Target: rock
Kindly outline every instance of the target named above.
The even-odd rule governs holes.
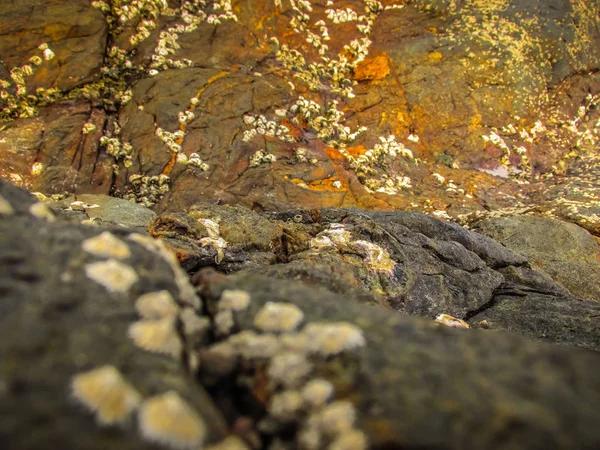
[[[382,213],[333,209],[260,214],[239,207],[197,206],[188,214],[158,218],[150,229],[171,243],[217,243],[226,236],[237,248],[236,254],[276,252],[285,240],[291,262],[268,265],[260,275],[257,262],[229,277],[207,268],[194,275],[196,293],[163,242],[122,227],[96,227],[66,222],[28,193],[0,180],[0,424],[0,435],[10,448],[142,448],[154,448],[157,442],[178,447],[235,441],[238,446],[294,448],[316,442],[316,448],[341,445],[362,448],[430,448],[501,449],[594,448],[599,446],[600,358],[597,353],[566,346],[555,346],[494,330],[502,321],[487,304],[478,312],[493,330],[459,329],[362,303],[369,296],[359,284],[339,293],[294,280],[288,274],[310,269],[308,239],[318,261],[320,251],[334,262],[339,277],[329,277],[325,262],[315,266],[324,284],[330,279],[342,286],[344,266],[353,268],[355,256],[363,257],[360,283],[376,279],[368,272],[376,267],[382,280],[389,276],[390,257],[441,271],[448,286],[460,279],[455,270],[463,264],[475,284],[486,272],[502,278],[501,287],[494,289],[492,303],[509,306],[522,296],[521,312],[544,302],[548,319],[553,321],[565,306],[556,301],[564,290],[551,279],[524,264],[500,264],[524,260],[491,239],[416,213]],[[583,340],[600,336],[585,308],[575,311],[586,323],[585,331],[571,330],[574,345],[586,346]],[[229,248],[225,246],[220,264],[236,267]],[[514,319],[538,325],[537,319],[512,311]],[[277,279],[267,270],[292,265],[290,272],[281,271]],[[438,240],[422,233],[439,233]]]
[[[85,208],[85,212],[89,219],[110,223],[130,228],[146,229],[151,222],[155,219],[156,215],[153,211],[139,204],[133,203],[129,201],[105,195],[96,195],[82,194],[75,197],[77,201],[90,206]]]
[[[211,205],[197,205],[187,213],[160,215],[149,227],[151,235],[162,237],[176,253],[182,265],[191,274],[204,267],[213,267],[224,273],[242,272],[258,274],[276,279],[301,281],[310,286],[342,295],[349,300],[387,307],[404,313],[433,319],[441,313],[469,321],[472,326],[487,318],[491,328],[507,330],[530,337],[600,351],[600,330],[593,319],[598,313],[597,305],[574,296],[543,272],[533,269],[525,256],[516,253],[486,236],[420,213],[410,212],[376,212],[351,209],[292,210],[285,212],[259,214],[239,206],[235,208]],[[208,220],[223,227],[213,230],[204,222]],[[574,324],[581,322],[581,333],[571,331]],[[537,309],[531,306],[542,302],[546,307]]]
[[[303,313],[303,326],[288,340],[285,333],[279,337],[280,345],[316,349],[314,342],[303,340],[304,332],[317,324],[336,323],[345,333],[329,335],[328,349],[349,345],[340,355],[326,357],[318,353],[310,353],[310,372],[304,379],[324,379],[334,388],[332,403],[328,413],[346,417],[348,427],[364,433],[370,448],[511,448],[518,449],[575,448],[592,448],[600,443],[600,436],[595,425],[600,418],[596,405],[600,398],[598,371],[594,369],[600,362],[597,354],[567,347],[548,345],[505,333],[483,330],[453,329],[431,321],[394,314],[379,308],[366,307],[343,297],[288,280],[277,280],[255,274],[239,274],[226,277],[203,271],[196,279],[209,308],[217,309],[222,292],[242,289],[250,295],[251,301],[247,309],[236,314],[236,329],[241,331],[222,342],[221,346],[234,346],[244,342],[267,342],[257,329],[255,316],[268,304],[296,305]],[[231,409],[242,408],[253,400],[261,424],[272,424],[265,434],[274,436],[282,448],[291,448],[304,439],[321,439],[321,444],[330,442],[320,427],[319,416],[309,408],[290,418],[293,426],[282,424],[281,411],[272,409],[273,402],[283,402],[282,393],[292,402],[293,392],[278,386],[277,370],[265,371],[264,365],[277,364],[265,352],[262,357],[244,359],[245,374],[234,373],[234,385],[243,387],[244,394],[237,393],[238,406],[229,404]],[[227,393],[215,388],[221,397],[227,397]],[[357,417],[356,425],[349,419],[354,413]],[[221,383],[231,383],[226,376]]]
[[[575,296],[589,300],[600,301],[600,287],[597,282],[600,278],[600,248],[592,235],[582,228],[574,224],[541,217],[527,216],[492,219],[479,222],[474,229],[500,242],[515,252],[524,255],[533,266],[548,274],[556,281],[564,286]]]
[[[180,212],[201,200],[244,205],[260,210],[357,206],[370,210],[414,209],[453,218],[488,209],[542,206],[598,234],[597,211],[600,201],[596,192],[586,203],[575,199],[576,186],[566,186],[562,177],[578,178],[570,171],[597,149],[600,93],[598,5],[584,7],[576,0],[547,0],[482,3],[416,1],[404,5],[368,6],[371,22],[339,20],[317,8],[304,12],[311,26],[323,20],[323,47],[296,24],[304,20],[288,4],[278,8],[271,2],[242,3],[214,10],[213,2],[191,13],[186,6],[151,3],[124,11],[117,5],[79,1],[57,6],[55,1],[24,0],[17,5],[3,5],[1,35],[10,36],[0,47],[4,57],[0,72],[8,101],[0,100],[0,107],[9,122],[0,129],[0,176],[44,193],[85,193],[117,194],[169,212]],[[162,175],[170,179],[157,194],[131,180]],[[38,48],[45,40],[57,57],[36,65],[29,59],[45,51]],[[9,74],[15,69],[34,64],[33,73],[17,83]],[[346,7],[361,15],[365,12],[365,1],[351,0]],[[257,165],[249,162],[259,151],[271,156]],[[34,91],[39,86],[59,88],[51,95]],[[302,102],[312,102],[312,113],[298,111]],[[177,28],[185,19],[192,20],[190,28]],[[264,126],[251,126],[249,121],[261,119]],[[279,127],[279,137],[265,126]],[[564,191],[574,191],[567,205]]]
[[[144,399],[171,391],[177,392],[207,423],[209,441],[221,439],[226,433],[224,419],[201,386],[191,382],[180,355],[176,357],[145,351],[137,346],[133,339],[132,324],[141,319],[136,312],[136,297],[162,290],[173,298],[180,309],[196,301],[194,312],[198,313],[200,304],[197,296],[190,297],[190,285],[181,285],[182,274],[172,256],[162,255],[151,239],[121,228],[109,229],[50,221],[30,214],[32,205],[42,205],[32,196],[0,180],[0,196],[14,208],[13,214],[0,214],[0,356],[0,435],[6,448],[42,449],[47,447],[96,449],[115,448],[154,448],[154,444],[142,439],[137,429],[137,420],[126,415],[127,409],[120,409],[119,405],[138,407],[138,395]],[[135,390],[124,405],[112,398],[115,368]],[[162,341],[160,335],[150,336],[157,341],[138,340],[137,344],[155,346]],[[100,368],[95,379],[82,376]]]

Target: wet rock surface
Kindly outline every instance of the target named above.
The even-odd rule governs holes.
[[[312,287],[292,268],[293,277],[268,272],[294,262],[264,265],[264,274],[257,273],[258,260],[250,254],[263,252],[286,232],[333,223],[346,225],[346,257],[370,247],[352,245],[361,237],[396,256],[420,235],[414,262],[419,263],[418,248],[456,267],[464,263],[473,272],[489,270],[504,277],[502,285],[522,289],[519,298],[495,291],[495,303],[521,303],[521,311],[510,310],[514,321],[538,322],[518,315],[545,301],[550,317],[563,289],[546,276],[527,267],[524,259],[488,238],[420,214],[379,213],[351,210],[291,211],[287,223],[285,213],[260,215],[239,207],[197,206],[187,216],[187,242],[207,238],[218,241],[207,219],[217,223],[219,213],[233,223],[219,230],[253,262],[238,274],[225,275],[205,267],[192,277],[199,297],[162,243],[177,243],[173,230],[164,229],[158,241],[123,228],[94,227],[66,222],[25,191],[0,182],[1,309],[0,436],[12,448],[46,448],[50,444],[66,448],[155,448],[154,438],[169,446],[181,438],[178,427],[155,430],[150,414],[160,395],[173,390],[199,416],[207,431],[194,434],[194,421],[172,396],[161,414],[168,424],[168,414],[183,414],[187,439],[232,445],[233,439],[244,448],[323,448],[342,444],[357,448],[585,448],[598,447],[600,359],[596,353],[565,345],[552,345],[491,329],[454,329],[426,319],[392,312],[359,284],[344,291],[326,287],[326,279],[337,280],[325,270]],[[98,392],[111,396],[115,389],[114,382],[130,396],[130,407],[125,411],[98,400]],[[139,334],[150,323],[168,320],[176,315],[175,341],[165,338],[165,330]],[[210,257],[212,266],[232,267],[231,249],[225,246],[220,264]],[[593,336],[573,328],[580,341],[565,342],[581,346]],[[109,391],[94,378],[99,373],[108,378]],[[129,387],[114,381],[113,369],[118,371]],[[117,273],[106,270],[107,262],[118,267]],[[502,321],[488,312],[489,323]],[[436,242],[426,234],[433,232],[440,235]],[[198,224],[190,234],[193,218]]]
[[[403,3],[350,1],[340,10],[315,1],[310,7],[283,2],[201,2],[195,7],[179,2],[150,2],[127,9],[127,3],[28,1],[2,4],[2,76],[7,94],[0,104],[6,116],[0,134],[0,176],[44,193],[110,193],[134,199],[163,211],[179,212],[203,199],[269,210],[356,206],[367,209],[413,209],[458,218],[472,212],[541,207],[598,235],[598,104],[600,98],[598,4],[584,6],[580,1],[416,2]],[[139,178],[169,176],[160,186]],[[36,93],[38,87],[57,91]],[[589,195],[581,199],[582,185]]]

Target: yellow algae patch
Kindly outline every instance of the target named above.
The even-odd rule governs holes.
[[[427,57],[430,62],[434,63],[438,63],[442,60],[443,56],[443,54],[442,53],[438,51],[434,51],[434,52],[429,53]]]
[[[138,277],[134,269],[113,259],[105,261],[88,264],[85,268],[86,274],[92,280],[102,285],[111,292],[120,293],[125,293],[138,281]]]
[[[163,291],[151,292],[143,295],[138,298],[135,305],[137,311],[140,316],[145,319],[162,319],[168,317],[173,317],[177,315],[180,309],[169,292],[165,290],[161,290]]]
[[[177,358],[181,356],[182,348],[182,343],[175,327],[175,317],[166,317],[159,320],[144,320],[138,321],[130,325],[128,332],[129,336],[139,348],[147,351],[169,355]]]
[[[123,424],[132,412],[140,405],[142,397],[124,378],[120,372],[113,366],[108,365],[75,375],[72,379],[71,386],[73,396],[93,412],[99,422],[104,425]]]
[[[359,81],[370,80],[380,80],[390,75],[389,58],[385,53],[371,58],[366,59],[357,65],[357,66],[354,70],[354,78]]]
[[[85,240],[82,244],[83,250],[94,255],[101,257],[123,259],[128,258],[131,254],[130,250],[126,243],[116,237],[111,233],[106,231],[97,236]]]
[[[164,394],[152,397],[144,402],[140,408],[139,415],[139,429],[143,437],[148,441],[162,444],[175,449],[197,448],[201,446],[207,434],[207,427],[201,417],[193,410],[191,406],[174,391],[170,391]]]
[[[482,121],[482,116],[479,114],[477,114],[471,118],[470,123],[468,127],[468,131],[471,132],[475,131],[479,129]]]

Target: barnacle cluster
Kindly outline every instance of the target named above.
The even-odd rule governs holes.
[[[13,67],[9,72],[9,80],[0,79],[0,122],[11,120],[15,118],[26,118],[34,116],[36,114],[38,106],[51,103],[62,95],[59,89],[53,88],[50,89],[38,88],[34,95],[28,92],[26,84],[26,78],[32,76],[38,67],[46,61],[52,60],[55,56],[54,52],[50,49],[47,43],[43,43],[38,46],[42,56],[36,55],[32,56],[27,63],[19,67]]]
[[[259,425],[264,433],[275,434],[281,429],[292,425],[297,430],[294,437],[295,443],[300,448],[318,449],[330,446],[345,448],[339,440],[350,434],[354,437],[352,448],[363,449],[367,448],[365,435],[355,427],[357,412],[350,402],[343,400],[335,400],[335,389],[331,382],[323,378],[312,376],[316,362],[320,359],[335,357],[342,354],[350,355],[367,344],[360,328],[350,322],[306,322],[304,313],[296,304],[285,302],[265,302],[255,314],[252,322],[256,331],[249,329],[232,332],[241,328],[241,322],[251,301],[250,297],[242,291],[225,290],[217,304],[213,317],[215,327],[220,327],[216,320],[226,310],[235,323],[228,334],[216,334],[219,340],[201,351],[201,360],[213,362],[209,365],[200,365],[200,375],[220,378],[229,377],[242,360],[247,374],[249,368],[266,374],[268,381],[267,415]]]
[[[109,155],[113,156],[116,162],[122,161],[124,166],[128,169],[133,164],[132,157],[133,148],[131,144],[127,142],[122,142],[120,137],[121,129],[118,120],[112,120],[112,132],[108,129],[105,131],[99,142],[101,147],[104,147]],[[117,173],[119,169],[117,164],[113,164],[113,168]],[[84,133],[86,129],[84,124]]]
[[[272,120],[268,120],[264,115],[254,116],[246,114],[243,119],[245,124],[252,127],[244,132],[243,139],[246,143],[258,135],[270,137],[275,137],[284,142],[295,142],[294,136],[290,135],[290,129],[284,125]]]
[[[125,199],[143,204],[144,206],[149,207],[155,204],[169,191],[170,177],[164,174],[149,176],[150,175],[134,174],[129,176],[130,189],[123,195]]]
[[[355,21],[357,30],[362,37],[354,39],[347,44],[343,46],[343,51],[334,57],[327,56],[330,47],[324,43],[330,40],[329,30],[325,20],[321,19],[311,24],[312,5],[307,1],[290,0],[292,16],[288,26],[297,34],[303,34],[307,44],[314,49],[317,57],[310,61],[310,55],[305,56],[297,50],[291,49],[285,44],[280,45],[277,39],[273,37],[272,41],[276,46],[276,56],[279,62],[298,80],[314,91],[327,91],[349,98],[354,97],[350,72],[362,61],[366,58],[371,42],[368,37],[371,33],[373,24],[378,16],[384,9],[380,1],[364,0],[364,14],[357,13],[350,8],[342,9],[332,9],[333,3],[328,3],[325,18],[334,25]]]
[[[275,155],[268,153],[261,149],[256,151],[250,158],[249,167],[257,167],[263,164],[268,164],[272,163],[276,161]]]
[[[392,273],[397,263],[391,257],[388,251],[382,247],[369,241],[360,239],[354,239],[352,235],[351,228],[341,223],[332,223],[324,230],[319,233],[310,240],[310,247],[318,251],[322,249],[332,249],[344,254],[352,254],[359,255],[363,264],[373,271],[385,273]]]

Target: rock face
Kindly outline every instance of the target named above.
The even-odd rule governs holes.
[[[217,442],[237,448],[374,448],[433,448],[502,449],[597,448],[600,444],[598,404],[600,400],[600,358],[597,354],[572,347],[549,345],[499,331],[455,329],[427,320],[361,304],[361,299],[253,272],[260,259],[254,259],[245,272],[227,276],[206,268],[194,276],[199,298],[172,256],[160,241],[122,228],[93,227],[63,222],[27,192],[0,181],[0,396],[0,438],[11,448],[156,448],[157,443],[168,447]],[[323,210],[313,212],[313,223],[344,223],[350,236],[344,247],[347,257],[370,246],[352,244],[369,224],[370,233],[362,240],[386,247],[394,236],[396,257],[420,231],[422,249],[454,265],[477,260],[478,271],[504,273],[505,283],[517,284],[516,270],[526,282],[558,286],[518,261],[524,260],[490,239],[422,215]],[[229,240],[265,253],[264,242],[276,242],[281,215],[274,219],[237,208],[223,208],[222,215],[232,223],[219,229]],[[216,207],[194,209],[195,233],[214,247],[219,240],[211,223],[221,211]],[[294,211],[292,226],[308,227],[310,218]],[[381,250],[371,263],[387,269],[389,264]],[[221,264],[230,264],[233,247],[224,248]],[[439,242],[426,240],[430,232],[440,233]],[[160,420],[153,419],[155,410],[160,410]]]
[[[416,212],[377,212],[348,209],[294,210],[280,213],[259,214],[242,207],[224,207],[212,205],[196,205],[187,213],[160,215],[149,227],[150,235],[164,239],[176,253],[184,268],[191,273],[208,266],[226,273],[242,271],[287,280],[295,280],[368,303],[386,306],[403,313],[432,319],[441,314],[449,314],[477,326],[484,319],[491,328],[508,330],[534,338],[600,350],[600,325],[596,319],[600,309],[597,303],[576,298],[547,275],[532,268],[527,259],[485,236]]]
[[[131,416],[119,417],[119,402],[111,406],[110,376],[103,384],[87,386],[88,401],[95,400],[98,404],[85,404],[85,396],[74,389],[75,376],[107,366],[116,368],[143,398],[174,390],[200,413],[210,427],[209,440],[217,440],[225,435],[225,421],[203,389],[190,381],[182,366],[182,356],[177,352],[174,357],[145,351],[138,345],[161,344],[161,336],[148,336],[158,342],[134,341],[131,325],[140,319],[136,310],[136,299],[145,294],[164,291],[181,310],[199,311],[200,302],[189,286],[176,283],[183,275],[174,262],[147,248],[153,245],[150,239],[119,228],[108,230],[96,227],[59,223],[45,206],[29,194],[0,182],[0,198],[5,207],[0,213],[0,243],[1,289],[0,312],[0,439],[6,448],[40,449],[49,447],[98,449],[115,448],[150,448],[149,443],[143,441]],[[115,426],[99,426],[101,411],[116,420]],[[179,344],[181,354],[185,349],[184,344]]]
[[[476,230],[495,239],[514,251],[525,256],[531,264],[545,272],[575,295],[584,299],[600,301],[600,249],[597,242],[590,233],[574,224],[538,217],[525,217],[498,218],[480,222],[476,225]]]
[[[415,209],[454,217],[485,209],[541,206],[598,234],[598,221],[592,210],[600,207],[597,173],[598,120],[600,99],[598,5],[577,0],[522,0],[482,2],[415,1],[401,4],[352,0],[339,10],[317,2],[295,6],[286,2],[200,2],[194,7],[185,2],[149,2],[126,9],[124,2],[64,2],[28,0],[0,5],[3,62],[0,68],[4,97],[0,101],[5,124],[0,131],[0,176],[44,193],[113,193],[140,201],[164,211],[180,212],[201,199],[268,209],[360,206],[367,209]],[[595,186],[584,200],[566,179]],[[170,177],[160,186],[144,177]],[[57,91],[35,93],[37,86]],[[55,57],[42,48],[46,42]]]

